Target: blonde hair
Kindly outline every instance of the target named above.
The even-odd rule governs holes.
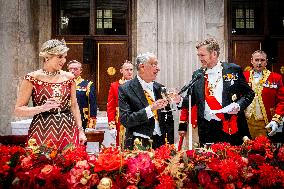
[[[124,68],[122,67],[126,64],[132,64],[132,65],[134,64],[130,61],[128,60],[126,60],[121,64],[121,68]]]
[[[39,56],[45,58],[56,55],[62,55],[68,51],[69,49],[66,45],[66,43],[64,39],[60,40],[62,41],[56,39],[53,39],[46,41],[42,46],[39,53]]]
[[[202,46],[206,46],[207,50],[212,53],[214,51],[216,51],[218,56],[219,56],[220,52],[220,48],[218,43],[216,39],[212,38],[209,38],[201,42],[196,45],[196,49],[198,49]]]

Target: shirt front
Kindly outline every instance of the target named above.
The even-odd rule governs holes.
[[[148,82],[150,83],[145,82],[142,78],[137,75],[138,80],[140,83],[144,91],[145,91],[152,97],[154,101],[156,100],[153,89],[153,82]],[[155,126],[154,130],[153,135],[157,135],[162,136],[161,131],[160,129],[158,120],[155,119]],[[151,109],[150,105],[145,108],[145,109],[148,119],[149,119],[155,116],[154,115]],[[149,138],[150,140],[150,137],[136,132],[133,132],[134,137],[135,136],[139,136],[145,138]]]
[[[213,68],[209,69],[206,70],[205,74],[207,74],[208,78],[208,85],[211,86],[212,91],[214,96],[218,102],[222,105],[222,101],[223,83],[222,72],[223,68],[221,64],[222,63],[217,63]],[[205,100],[204,118],[209,121],[212,119],[219,121],[221,121],[220,117],[219,119],[215,114],[210,114],[210,110],[211,110],[207,102]]]

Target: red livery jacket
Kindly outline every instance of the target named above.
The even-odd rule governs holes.
[[[184,98],[184,99],[182,103],[180,116],[179,125],[179,131],[187,131],[188,122],[189,118],[189,111],[188,104],[189,106],[188,98]],[[191,108],[191,123],[193,128],[196,128],[197,126],[197,107],[196,105]]]
[[[116,140],[116,144],[119,145],[119,141],[120,125],[119,115],[118,104],[118,87],[125,82],[124,81],[123,79],[119,79],[121,80],[111,83],[108,96],[107,107],[107,114],[109,126],[110,124],[114,124],[116,125],[117,135]]]
[[[283,118],[284,112],[284,89],[281,75],[273,72],[268,71],[270,70],[264,69],[262,77],[259,82],[260,86],[255,89],[254,90],[255,94],[255,98],[258,98],[258,100],[260,107],[262,115],[266,124],[267,124],[273,119],[271,118],[280,120]],[[244,75],[249,85],[252,87],[253,83],[253,70],[249,71],[244,72]],[[250,109],[250,107],[248,107],[246,111],[246,115],[251,116],[254,112],[254,108]]]

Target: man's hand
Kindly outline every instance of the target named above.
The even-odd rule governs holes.
[[[166,107],[168,104],[168,100],[164,99],[158,99],[157,101],[153,102],[152,106],[151,104],[151,109],[152,111],[155,110],[161,109]]]
[[[240,111],[240,107],[239,104],[238,104],[234,102],[230,104],[229,107],[228,112],[226,113],[231,114],[236,114]]]
[[[271,121],[265,128],[269,130],[271,130],[268,134],[268,136],[272,136],[275,135],[278,129],[278,125],[275,121]]]
[[[170,100],[172,103],[176,103],[176,104],[180,103],[181,99],[182,99],[180,95],[178,93],[176,89],[172,89],[171,93],[170,91],[168,95],[170,99]]]

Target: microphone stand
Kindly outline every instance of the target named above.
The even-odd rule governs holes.
[[[187,134],[188,140],[188,149],[191,150],[193,149],[193,133],[191,121],[191,102],[192,88],[197,81],[202,77],[204,77],[205,69],[202,69],[201,72],[203,73],[199,73],[200,75],[191,83],[190,84],[192,85],[188,85],[188,87],[186,97],[188,97],[188,114],[188,130]],[[178,149],[181,149],[181,146],[179,145],[182,145],[184,138],[184,136],[180,136],[180,139]],[[181,95],[183,93],[182,91]]]
[[[188,91],[187,95],[189,99],[188,102],[188,111],[189,109],[188,114],[189,114],[188,119],[188,149],[191,150],[193,149],[193,133],[191,121],[191,99],[192,89],[191,87]]]

